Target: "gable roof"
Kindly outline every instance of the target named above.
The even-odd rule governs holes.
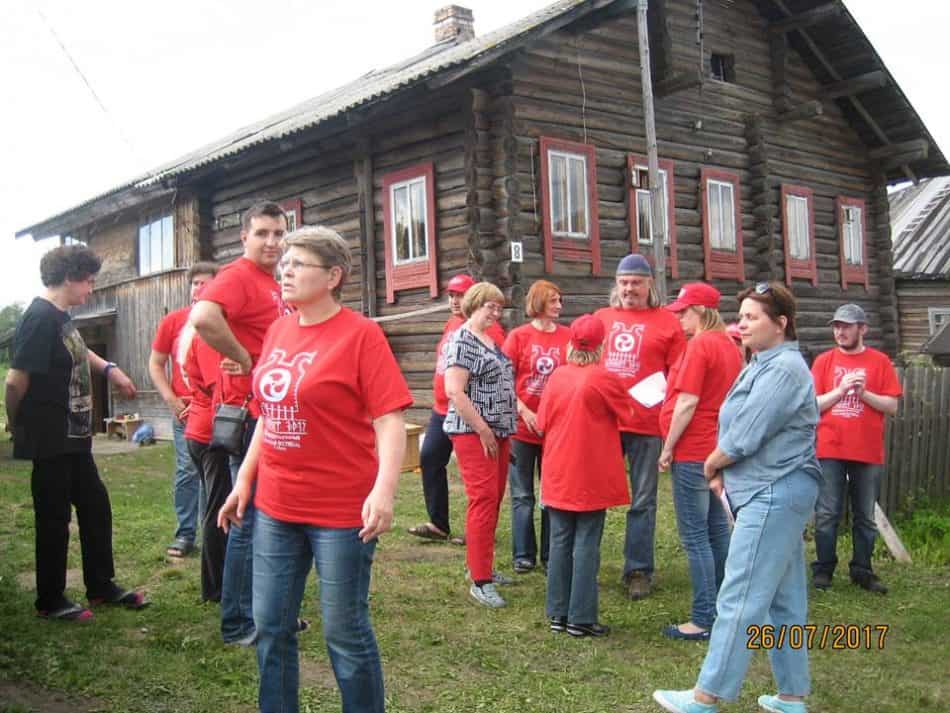
[[[413,58],[381,70],[374,70],[347,84],[247,126],[45,220],[17,232],[17,238],[30,234],[37,240],[69,227],[70,216],[101,201],[104,208],[96,214],[109,215],[127,204],[169,192],[164,183],[262,144],[284,138],[366,106],[389,98],[411,87],[440,75],[448,81],[485,66],[541,36],[609,6],[620,11],[634,11],[637,0],[559,0],[545,8],[483,36],[459,43],[447,42],[434,45]],[[821,82],[831,82],[873,70],[886,72],[886,86],[876,92],[873,114],[888,117],[895,124],[882,141],[881,125],[865,110],[856,110],[848,100],[836,99],[863,140],[871,147],[924,137],[930,148],[927,160],[914,168],[918,176],[950,175],[950,167],[917,114],[850,13],[844,8],[840,15],[819,25],[820,33],[813,27],[791,33],[792,43]],[[771,22],[827,4],[827,0],[753,0],[762,15]],[[887,173],[890,180],[900,180],[904,175],[896,168]]]
[[[889,195],[893,249],[894,270],[897,277],[924,279],[950,279],[950,176],[923,180],[917,186],[910,186]]]

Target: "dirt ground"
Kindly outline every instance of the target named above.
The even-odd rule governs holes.
[[[0,713],[9,710],[18,713],[96,713],[104,709],[103,704],[93,699],[85,699],[58,692],[46,690],[23,683],[6,681],[0,681]]]

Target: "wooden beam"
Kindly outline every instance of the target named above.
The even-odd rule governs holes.
[[[786,34],[774,34],[769,36],[771,66],[772,70],[772,87],[773,103],[778,113],[783,114],[792,109],[791,88],[788,75],[788,39]]]
[[[918,152],[923,154],[920,158],[927,158],[929,151],[929,142],[925,139],[914,139],[884,146],[870,150],[869,154],[872,159],[886,159],[900,154]]]
[[[803,103],[790,109],[780,116],[781,121],[788,122],[814,118],[823,114],[823,106],[821,102],[817,100],[811,100]]]
[[[377,315],[375,214],[374,210],[373,165],[372,144],[369,138],[363,137],[358,141],[354,167],[358,189],[360,216],[360,240],[362,256],[361,265],[361,292],[362,312],[370,318]]]
[[[702,86],[704,82],[704,78],[702,73],[699,69],[695,69],[677,73],[654,83],[654,93],[657,98],[662,98],[678,92]]]
[[[899,562],[906,564],[911,564],[912,560],[910,555],[907,551],[896,532],[878,503],[875,501],[874,514],[875,523],[884,541],[892,555]]]
[[[843,7],[840,2],[835,1],[814,8],[796,15],[792,15],[783,19],[769,23],[769,32],[773,34],[783,34],[809,27],[842,14]]]
[[[907,152],[895,154],[889,158],[881,159],[881,167],[885,172],[897,168],[903,168],[912,163],[926,159],[928,155],[926,151],[915,150]]]
[[[887,85],[887,74],[881,70],[876,70],[858,76],[828,84],[823,87],[823,96],[828,99],[835,99],[840,97],[858,94],[883,87]]]

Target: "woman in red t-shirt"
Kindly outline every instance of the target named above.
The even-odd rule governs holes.
[[[660,424],[664,442],[659,461],[660,470],[671,468],[674,502],[680,539],[688,558],[693,596],[691,619],[685,623],[667,627],[662,633],[672,639],[708,640],[716,613],[716,597],[723,577],[730,536],[726,513],[723,507],[711,493],[703,475],[703,462],[716,447],[719,408],[742,368],[743,360],[728,333],[719,312],[720,292],[706,283],[689,283],[682,288],[676,300],[666,308],[677,314],[689,341],[685,351],[671,369],[667,396],[660,413]]]
[[[368,611],[370,571],[377,538],[392,526],[394,496],[405,447],[404,411],[413,400],[380,326],[339,304],[342,287],[352,267],[348,244],[334,230],[310,226],[285,237],[281,287],[283,299],[299,310],[279,319],[268,329],[253,377],[254,392],[262,412],[233,490],[218,516],[220,526],[239,525],[256,483],[253,554],[253,607],[260,678],[259,701],[262,710],[298,711],[298,615],[307,577],[313,561],[319,578],[323,632],[345,710],[384,712],[384,692],[380,658]]]
[[[533,518],[535,502],[534,483],[535,464],[541,467],[542,437],[536,426],[536,414],[545,385],[553,372],[565,362],[570,331],[567,327],[557,324],[562,308],[561,291],[554,283],[539,279],[531,285],[525,300],[525,311],[531,321],[512,330],[502,348],[514,366],[518,416],[517,429],[511,443],[512,461],[508,473],[512,512],[512,552],[514,572],[521,574],[531,571],[536,565],[538,546]],[[541,509],[541,563],[547,566],[549,545],[549,522],[547,512]]]
[[[600,546],[607,508],[631,503],[621,443],[617,437],[618,421],[631,416],[633,404],[619,377],[600,364],[606,331],[600,318],[585,314],[571,325],[566,364],[554,372],[547,384],[538,409],[536,427],[543,433],[546,452],[543,461],[541,498],[549,514],[551,531],[547,586],[546,609],[552,632],[566,632],[577,637],[606,635],[610,629],[598,622],[598,575],[600,560]]]

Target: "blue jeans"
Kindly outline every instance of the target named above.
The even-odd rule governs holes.
[[[706,629],[711,628],[716,616],[716,597],[723,579],[725,563],[729,548],[730,533],[726,514],[719,500],[713,496],[703,475],[703,462],[673,461],[672,466],[672,489],[679,537],[688,559],[693,598],[690,620],[696,625]]]
[[[178,524],[175,534],[175,539],[191,543],[195,543],[198,523],[202,520],[206,502],[206,495],[203,481],[197,468],[189,453],[184,433],[186,424],[174,417],[172,423],[173,440],[175,451],[175,477],[173,491],[174,506]]]
[[[280,521],[260,512],[254,529],[254,608],[257,633],[257,653],[260,676],[259,705],[261,713],[298,713],[299,673],[297,623],[306,581],[312,562],[317,570],[323,633],[342,700],[342,713],[383,713],[385,704],[383,677],[379,652],[369,616],[368,597],[371,570],[376,540],[364,544],[357,536],[358,528],[335,529]]]
[[[592,624],[598,622],[598,585],[597,580],[600,563],[600,547],[604,526],[606,510],[577,512],[548,508],[551,530],[547,585],[546,612],[549,617],[567,617],[567,622],[575,624]]]
[[[804,558],[803,533],[817,497],[818,483],[804,472],[795,472],[765,487],[738,511],[717,603],[718,615],[711,631],[709,648],[696,684],[702,691],[726,700],[735,700],[738,696],[751,659],[749,627],[773,626],[776,640],[780,630],[803,626],[807,618],[807,579]],[[787,636],[783,646],[769,649],[768,654],[779,694],[806,696],[810,690],[807,647],[791,648]]]
[[[853,553],[849,568],[851,576],[865,576],[872,573],[872,559],[875,540],[878,532],[874,518],[874,507],[879,495],[883,465],[833,459],[821,459],[822,476],[815,512],[815,537],[817,558],[812,567],[814,574],[821,572],[832,576],[838,561],[836,551],[837,531],[843,512],[846,492],[850,497],[852,525]]]
[[[512,552],[513,560],[527,560],[535,565],[537,559],[538,547],[534,522],[534,510],[536,501],[534,487],[535,464],[539,473],[541,468],[541,445],[523,442],[513,438],[511,442],[511,452],[515,462],[509,465],[509,483],[512,512]],[[546,508],[541,509],[541,562],[548,562],[549,536],[549,516]]]
[[[252,590],[253,578],[253,533],[256,514],[256,510],[253,505],[254,492],[252,489],[251,500],[246,508],[240,527],[231,526],[228,536],[222,580],[221,605],[221,625],[222,637],[225,642],[233,642],[250,636],[254,631]],[[251,420],[248,425],[244,448],[241,456],[230,456],[229,463],[232,483],[232,487],[257,421]]]
[[[661,437],[622,432],[621,437],[623,450],[628,460],[632,500],[626,519],[623,574],[625,579],[636,571],[652,576],[654,569],[654,554],[658,477],[658,461],[662,446]]]

